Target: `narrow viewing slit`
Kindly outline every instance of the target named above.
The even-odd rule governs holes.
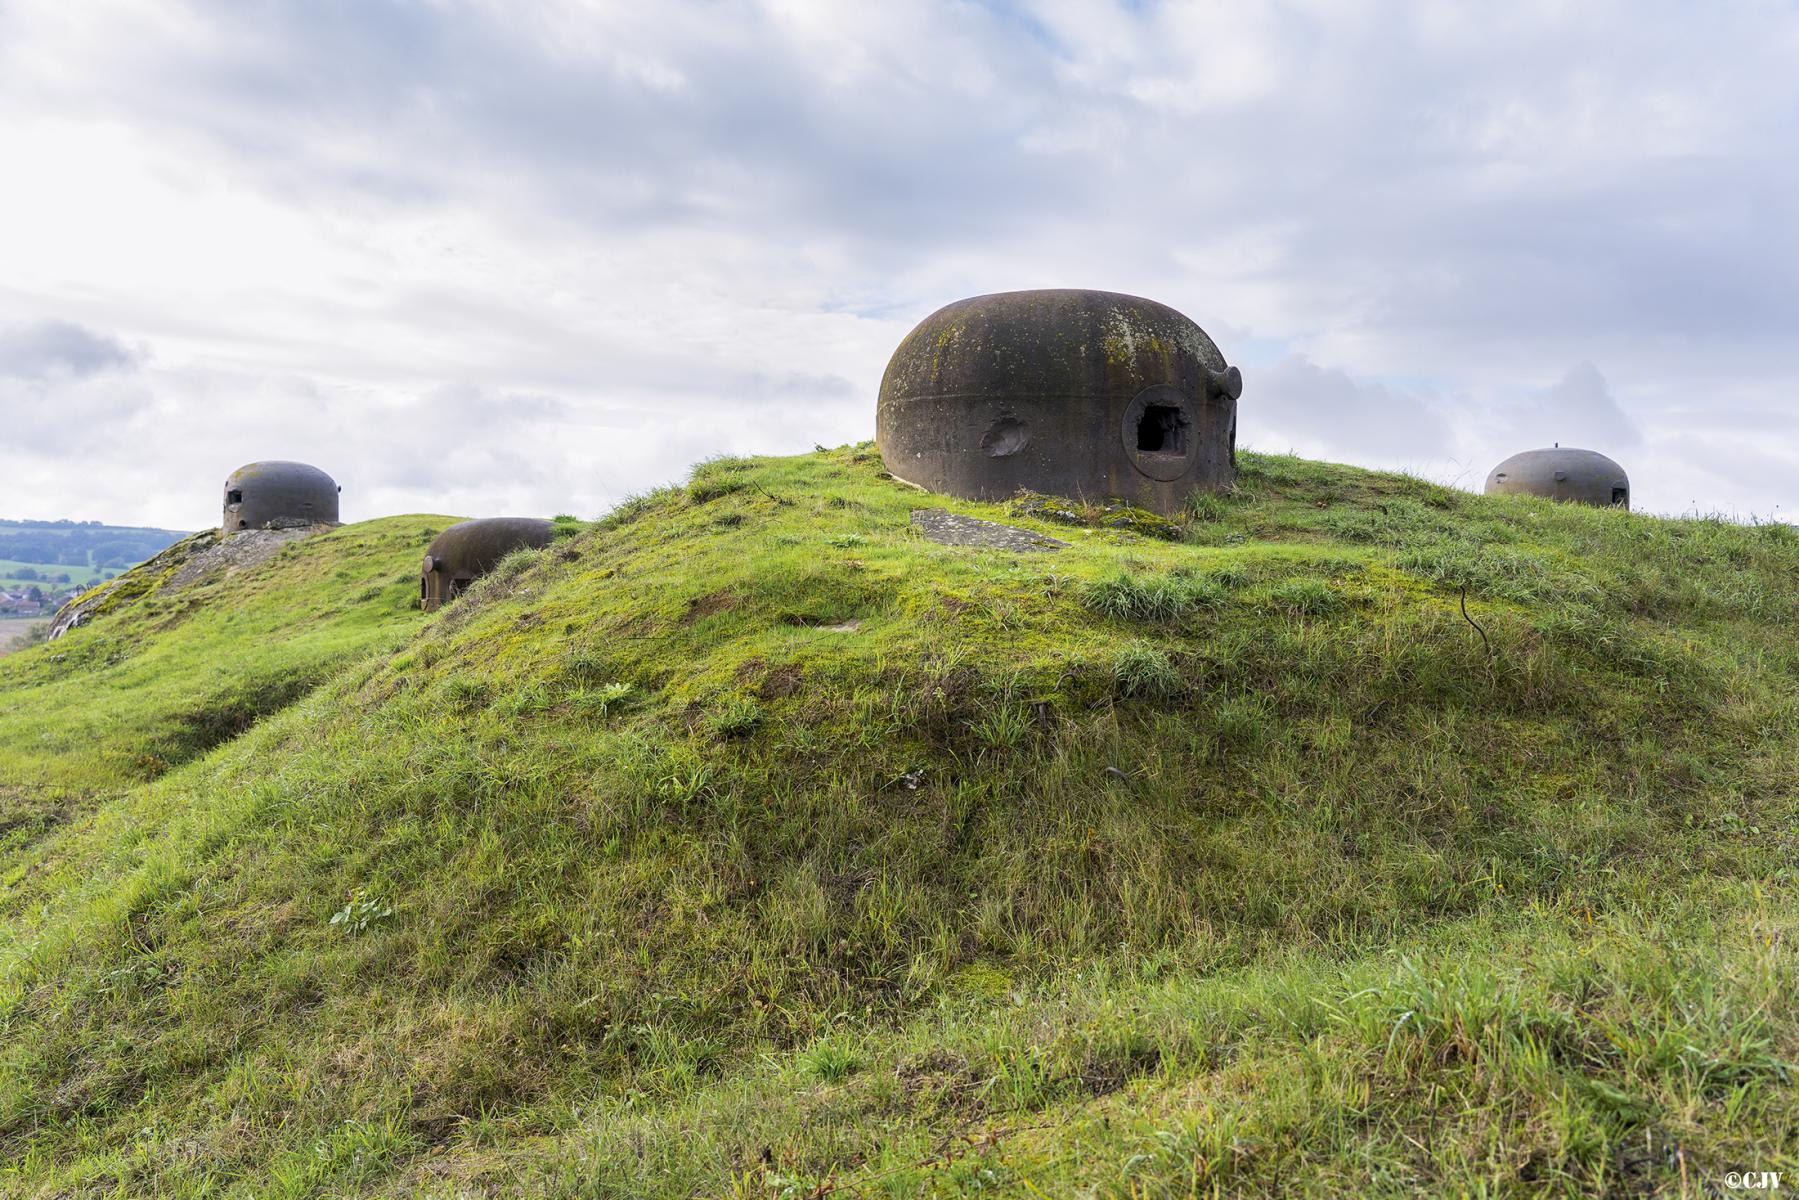
[[[227,503],[231,505],[241,504],[244,495],[240,489],[233,489],[228,491],[227,496]]]
[[[1611,492],[1611,502],[1614,506],[1625,504],[1628,498],[1628,489],[1624,487],[1618,487],[1614,486]]]
[[[1150,404],[1145,407],[1137,429],[1137,447],[1138,452],[1178,455],[1187,451],[1187,423],[1181,410],[1175,406]]]

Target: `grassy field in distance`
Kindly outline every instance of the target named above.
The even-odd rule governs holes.
[[[31,628],[42,622],[45,618],[11,618],[0,616],[0,654],[10,652],[24,639]]]
[[[32,584],[48,589],[87,585],[107,575],[117,574],[125,568],[98,568],[57,564],[31,563],[0,559],[0,587],[10,588],[28,586]],[[37,579],[22,579],[17,574],[20,568],[27,568],[37,573]],[[70,576],[67,584],[56,579],[62,573]]]

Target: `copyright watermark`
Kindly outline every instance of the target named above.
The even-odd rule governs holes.
[[[1778,1172],[1766,1171],[1753,1171],[1741,1172],[1733,1171],[1726,1173],[1723,1180],[1725,1188],[1735,1191],[1763,1191],[1770,1192],[1780,1189],[1781,1177]]]

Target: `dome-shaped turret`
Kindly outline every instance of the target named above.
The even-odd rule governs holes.
[[[1592,450],[1556,447],[1519,452],[1502,462],[1487,476],[1485,494],[1525,494],[1595,506],[1629,508],[1630,484],[1624,469],[1609,457]]]
[[[316,524],[337,524],[339,519],[339,487],[327,473],[307,464],[285,461],[267,461],[248,464],[233,473],[225,482],[222,533],[228,535],[245,530],[295,528]]]
[[[490,571],[511,552],[524,547],[541,548],[553,539],[553,526],[550,521],[536,518],[488,518],[462,522],[445,529],[429,545],[421,568],[421,604],[425,611],[433,611],[456,597],[474,580]]]
[[[1179,312],[1154,301],[1110,292],[1040,289],[980,296],[950,304],[925,319],[900,343],[885,372],[877,405],[876,432],[884,463],[894,476],[921,487],[970,499],[1000,500],[1026,490],[1087,499],[1118,497],[1167,515],[1177,511],[1195,489],[1218,489],[1233,480],[1237,405],[1242,379],[1200,327]]]

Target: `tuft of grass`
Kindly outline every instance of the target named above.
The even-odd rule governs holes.
[[[1177,693],[1182,688],[1182,680],[1166,652],[1154,643],[1140,640],[1129,643],[1118,652],[1112,663],[1114,684],[1121,696],[1166,697]]]
[[[1274,608],[1290,614],[1304,616],[1330,616],[1340,612],[1346,607],[1342,593],[1326,580],[1309,578],[1289,580],[1274,586],[1269,593],[1269,599]]]
[[[1227,595],[1221,586],[1207,578],[1184,576],[1120,572],[1109,577],[1084,584],[1079,593],[1081,601],[1092,610],[1114,620],[1173,622],[1199,609],[1216,606],[1224,601]]]

